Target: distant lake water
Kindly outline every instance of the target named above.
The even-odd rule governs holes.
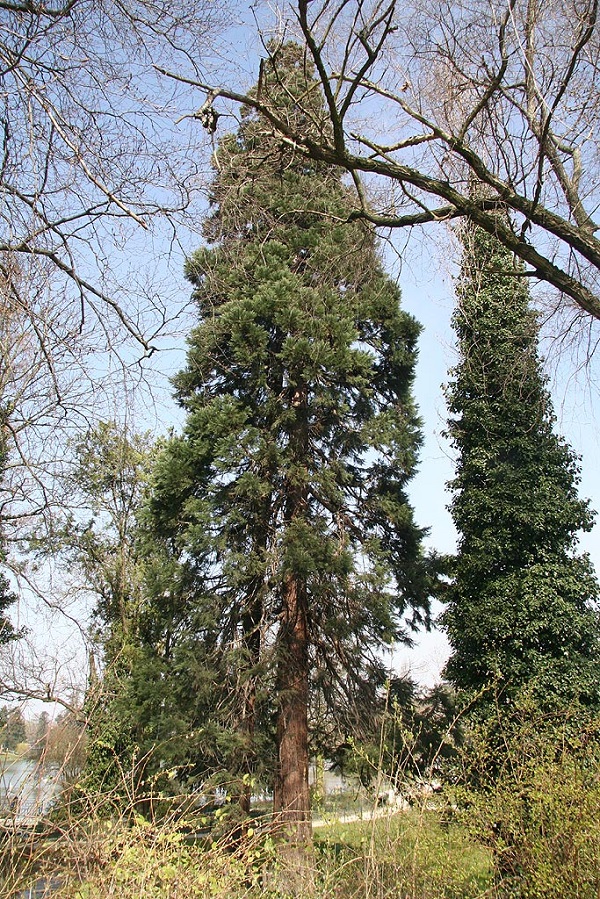
[[[60,774],[57,768],[40,765],[36,760],[18,759],[13,761],[0,761],[0,817],[11,818],[18,824],[34,823],[35,819],[47,813],[60,789]]]

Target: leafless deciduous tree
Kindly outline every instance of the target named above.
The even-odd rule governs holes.
[[[106,380],[116,372],[125,381],[121,367],[150,354],[171,313],[162,294],[151,282],[148,259],[140,251],[144,242],[157,254],[157,237],[167,249],[203,180],[198,134],[175,127],[183,86],[168,82],[156,73],[155,62],[183,67],[199,76],[209,55],[212,36],[226,17],[218,0],[8,0],[0,3],[0,406],[4,457],[0,486],[0,526],[9,556],[7,563],[27,593],[38,595],[48,606],[65,600],[49,583],[49,573],[37,573],[24,565],[25,536],[65,496],[55,489],[69,456],[73,435],[107,413]],[[5,690],[12,677],[1,679],[0,690]],[[127,372],[128,389],[135,377]]]
[[[228,87],[203,86],[209,95],[199,117],[205,119],[218,96],[257,108],[283,137],[314,158],[337,164],[351,172],[358,192],[357,212],[382,226],[406,227],[466,216],[499,239],[527,264],[524,274],[545,281],[591,316],[600,319],[600,241],[597,237],[600,97],[598,0],[407,0],[295,0],[289,7],[285,34],[296,33],[317,68],[328,109],[328,125],[315,137],[314,128],[298,129],[285,120],[264,88],[251,97]],[[388,181],[387,201],[376,207],[363,186],[377,178]],[[493,213],[500,204],[513,212],[513,225]],[[269,42],[267,52],[277,64],[276,42]]]
[[[206,55],[207,38],[218,21],[219,3],[157,0],[46,0],[23,2],[9,0],[0,4],[0,251],[46,261],[68,282],[75,315],[81,324],[87,316],[97,316],[103,323],[116,320],[148,351],[151,347],[139,320],[120,301],[108,276],[114,251],[132,227],[149,230],[154,218],[174,215],[188,206],[200,158],[191,152],[183,134],[172,129],[173,91],[157,76],[152,63],[171,60],[198,72]]]
[[[170,228],[170,238],[203,179],[197,136],[174,127],[180,87],[158,76],[153,63],[170,61],[198,74],[210,51],[210,37],[224,19],[219,2],[188,0],[8,0],[0,3],[0,398],[7,455],[0,514],[5,526],[26,518],[47,505],[57,458],[64,457],[65,429],[72,431],[81,420],[87,429],[95,406],[106,415],[97,386],[116,365],[105,354],[119,351],[121,361],[135,361],[151,352],[154,338],[164,328],[170,312],[149,284],[148,261],[141,265],[140,235],[150,243],[156,222]],[[124,251],[134,244],[130,264]]]

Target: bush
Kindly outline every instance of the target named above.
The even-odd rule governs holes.
[[[486,725],[471,741],[466,775],[471,784],[457,791],[457,801],[462,819],[474,836],[492,849],[495,861],[497,891],[501,896],[517,896],[527,899],[597,898],[600,893],[600,721],[584,720],[580,713],[542,714],[525,701],[505,725]]]
[[[146,899],[212,899],[245,896],[252,871],[251,859],[241,859],[224,851],[216,843],[211,847],[197,846],[181,828],[181,821],[178,827],[154,826],[140,817],[132,827],[124,827],[122,823],[115,827],[106,822],[94,838],[88,831],[86,845],[75,846],[80,858],[73,859],[72,872],[80,864],[83,853],[87,855],[91,863],[81,883],[66,884],[59,895],[73,899],[129,899],[142,896]]]

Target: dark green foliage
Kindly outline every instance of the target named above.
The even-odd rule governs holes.
[[[3,707],[0,711],[0,745],[9,751],[14,751],[18,745],[25,742],[26,738],[26,730],[25,721],[20,709],[10,709]]]
[[[255,773],[260,755],[270,749],[273,721],[281,719],[282,683],[291,657],[310,674],[309,702],[313,739],[324,748],[372,715],[377,689],[385,678],[379,650],[408,636],[402,615],[410,608],[414,626],[426,619],[432,578],[404,489],[414,470],[420,437],[411,391],[419,326],[399,308],[399,290],[381,268],[372,231],[362,223],[346,224],[351,202],[337,170],[304,158],[265,133],[265,123],[247,113],[237,133],[224,139],[217,150],[212,213],[204,227],[208,244],[189,259],[185,273],[194,285],[200,323],[190,336],[186,369],[176,378],[177,396],[188,414],[183,435],[172,440],[156,467],[149,517],[155,536],[179,566],[171,600],[185,624],[174,634],[171,665],[191,668],[200,646],[207,681],[199,697],[209,691],[214,745],[221,741],[238,772]],[[297,95],[314,96],[314,118],[306,127],[318,127],[324,115],[317,89],[298,49],[288,45],[279,52],[276,72],[264,68],[261,89],[275,95],[288,116],[295,116]]]
[[[454,323],[461,357],[448,392],[449,432],[458,454],[451,511],[460,536],[444,622],[453,649],[445,674],[458,687],[473,694],[486,687],[506,700],[531,683],[541,703],[597,703],[599,697],[597,583],[589,558],[576,554],[577,532],[592,528],[592,515],[586,503],[578,498],[579,464],[569,447],[553,433],[554,417],[537,350],[538,329],[535,314],[530,310],[527,284],[510,255],[493,238],[473,229],[465,231],[463,264]]]
[[[456,756],[457,747],[462,743],[462,730],[459,718],[455,693],[448,685],[438,684],[427,690],[413,689],[412,696],[404,698],[401,690],[406,684],[406,678],[392,681],[390,693],[390,710],[392,714],[386,734],[387,751],[394,770],[428,780],[435,779],[441,775]]]
[[[385,705],[377,719],[377,728],[370,741],[342,743],[331,756],[334,767],[345,774],[356,776],[365,787],[380,782],[382,773],[401,792],[409,793],[414,780],[430,782],[446,776],[450,766],[457,758],[458,747],[462,744],[463,734],[454,691],[447,684],[438,684],[428,690],[420,689],[412,677],[394,677],[387,685]]]

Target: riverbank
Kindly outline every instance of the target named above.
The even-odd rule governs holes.
[[[42,765],[37,761],[23,756],[10,753],[5,755],[5,760],[0,762],[0,826],[5,830],[17,830],[34,828],[49,811],[60,789],[60,772],[56,767]]]

